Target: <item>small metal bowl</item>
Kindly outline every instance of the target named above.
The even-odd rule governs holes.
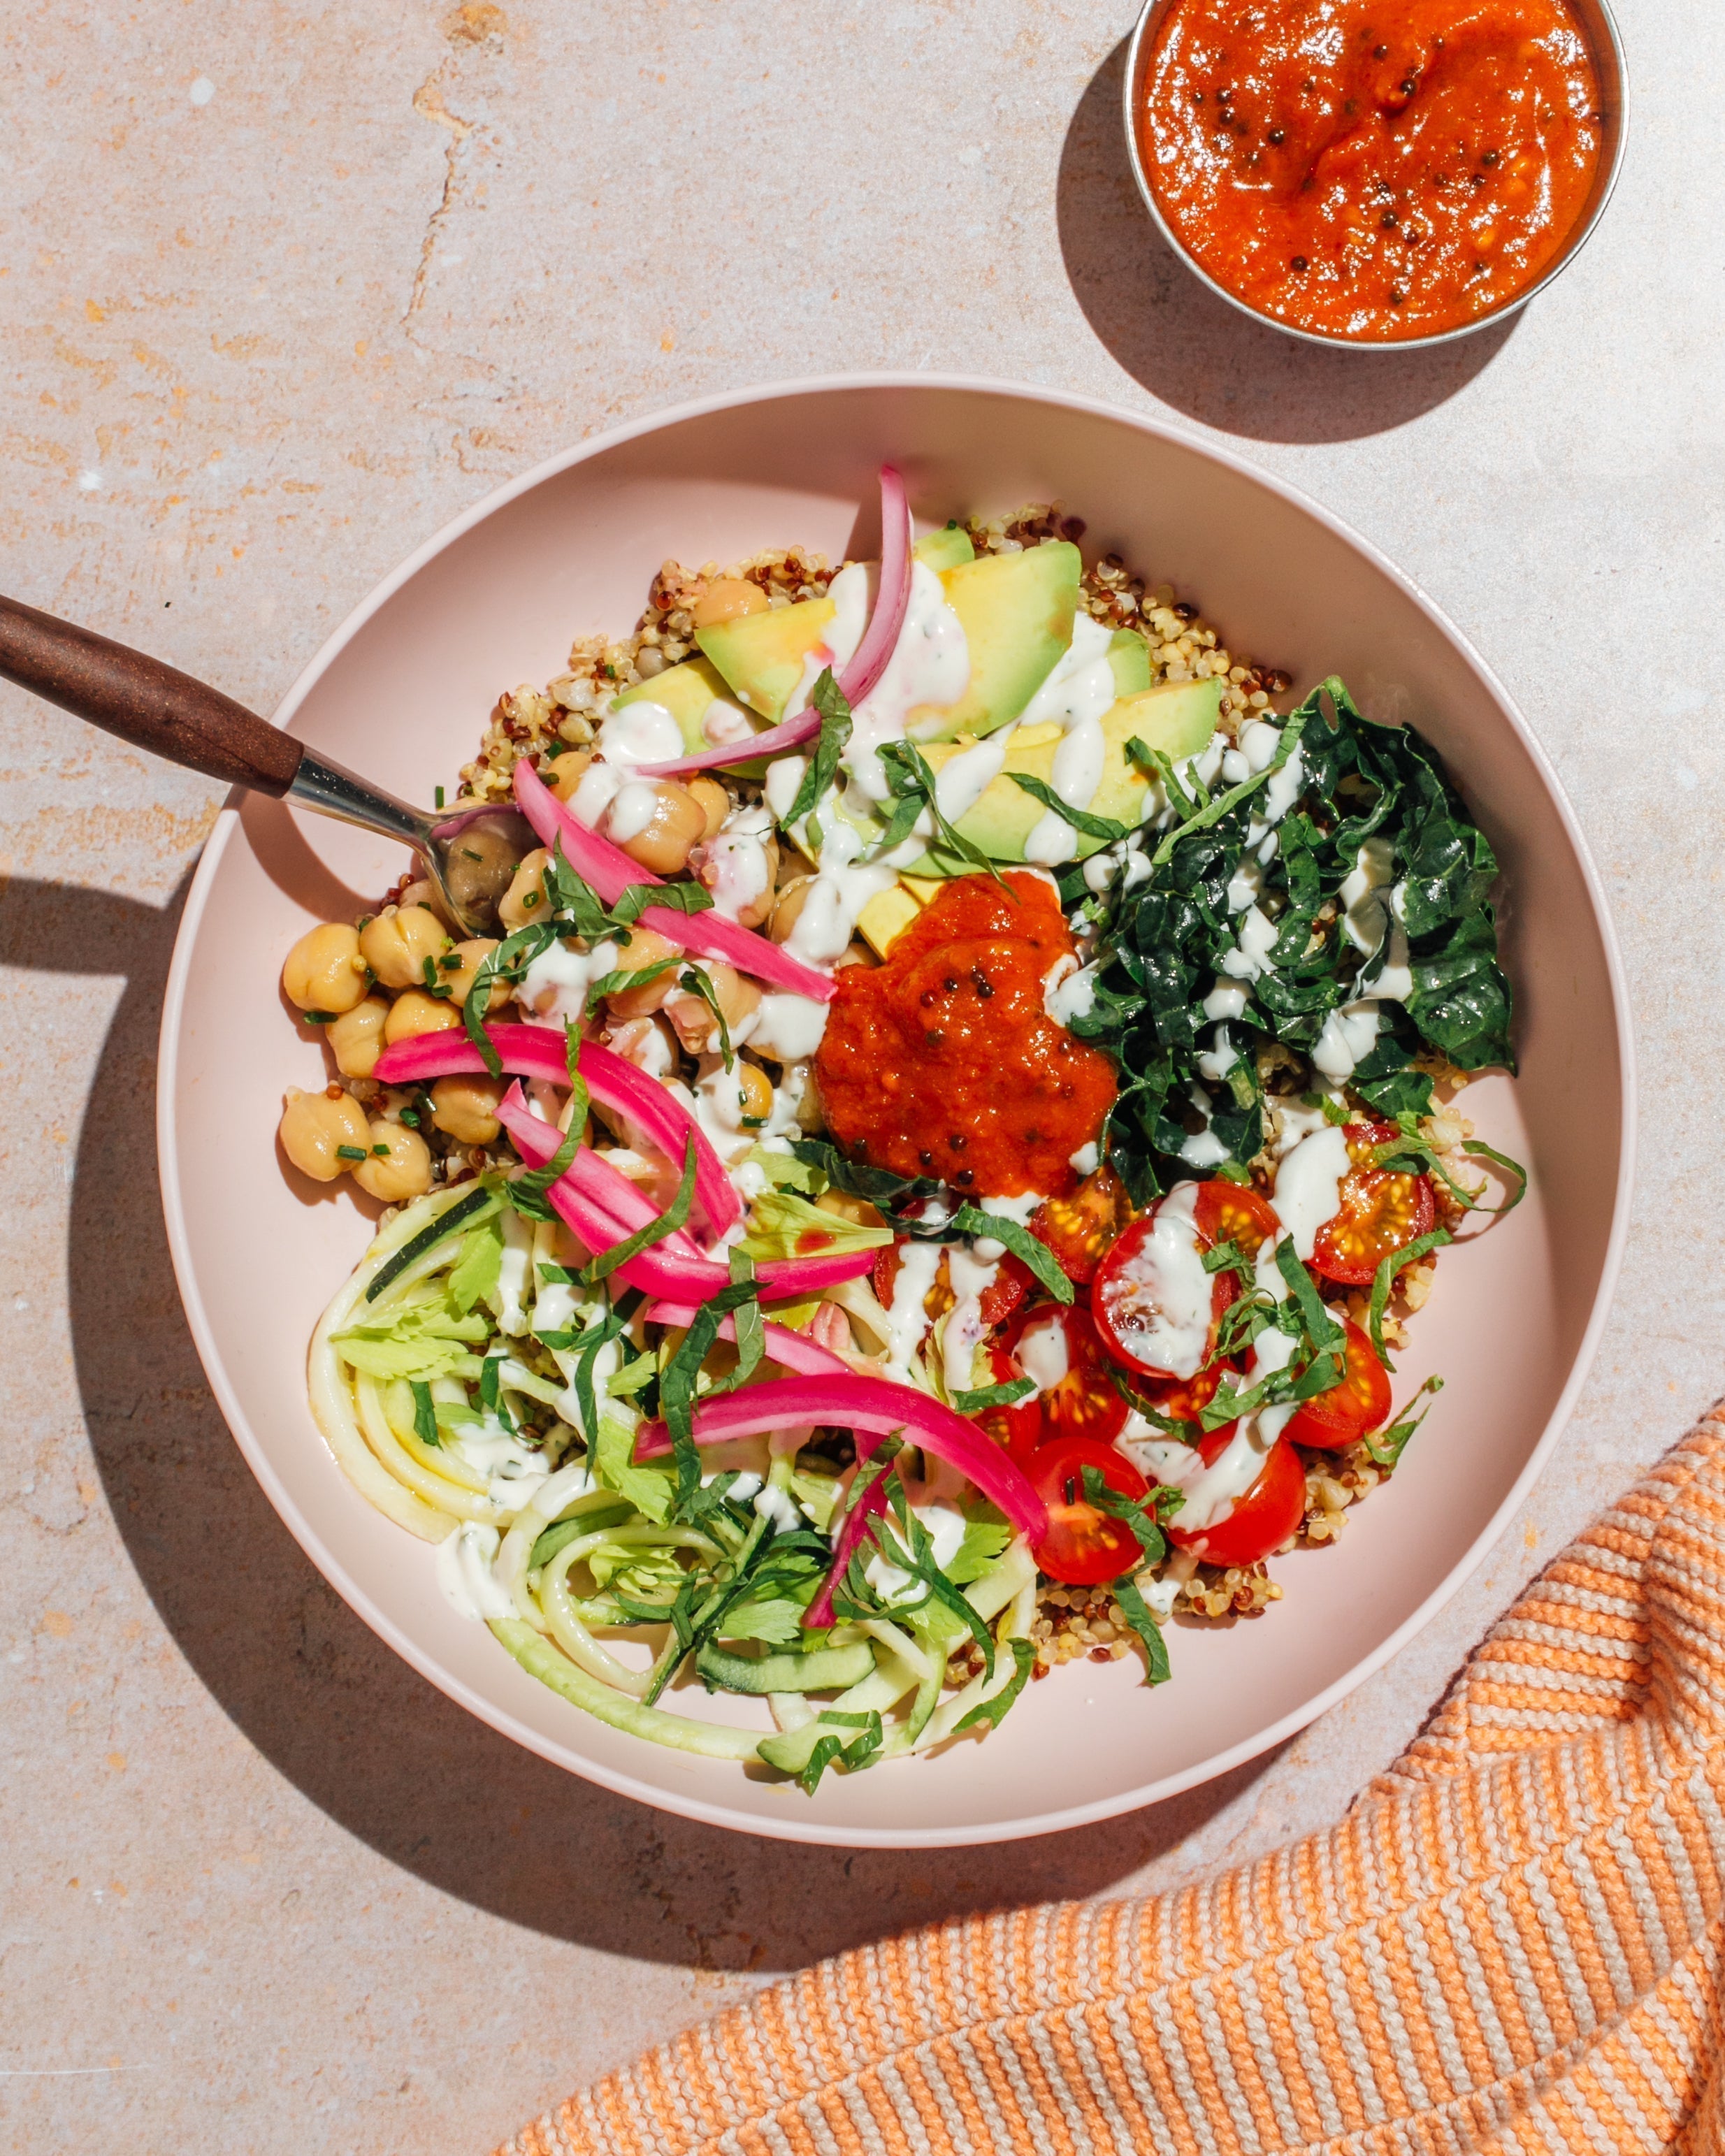
[[[1534,282],[1484,315],[1450,329],[1421,336],[1393,339],[1327,334],[1301,328],[1254,307],[1209,275],[1194,257],[1163,213],[1141,155],[1137,115],[1142,108],[1143,82],[1158,28],[1175,0],[1146,0],[1129,44],[1124,90],[1124,120],[1128,159],[1142,198],[1158,231],[1175,255],[1195,277],[1238,311],[1292,338],[1316,346],[1404,353],[1452,342],[1502,321],[1526,305],[1553,281],[1582,249],[1604,213],[1621,168],[1627,136],[1627,71],[1622,42],[1607,0],[1570,0],[1599,75],[1602,120],[1600,156],[1591,193],[1558,254]]]

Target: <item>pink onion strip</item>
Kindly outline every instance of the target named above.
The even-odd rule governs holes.
[[[778,1367],[807,1375],[845,1375],[851,1367],[839,1356],[794,1329],[768,1322],[763,1325],[767,1358]],[[699,1310],[696,1305],[662,1301],[651,1304],[644,1313],[646,1320],[670,1327],[686,1329],[694,1322]],[[735,1319],[728,1315],[721,1322],[718,1337],[724,1341],[735,1342]]]
[[[691,1136],[696,1145],[696,1199],[715,1233],[723,1235],[741,1216],[741,1204],[723,1165],[690,1111],[660,1082],[598,1043],[582,1043],[578,1067],[594,1100],[634,1125],[680,1170]],[[380,1055],[373,1075],[387,1085],[409,1085],[453,1075],[484,1075],[486,1067],[477,1047],[463,1032],[449,1029],[399,1042]],[[550,1027],[499,1024],[485,1029],[506,1073],[562,1086],[568,1086],[566,1037]]]
[[[592,1148],[579,1147],[564,1178],[574,1192],[620,1225],[614,1242],[658,1219],[659,1211],[642,1190]],[[512,1086],[498,1106],[496,1116],[524,1158],[536,1152],[531,1166],[542,1167],[555,1156],[562,1135],[531,1111],[518,1085]],[[705,1265],[708,1263],[687,1231],[677,1229],[665,1237],[659,1246],[670,1257],[684,1259]]]
[[[832,1562],[819,1590],[804,1613],[803,1625],[808,1629],[821,1629],[834,1622],[834,1596],[849,1568],[852,1556],[865,1537],[871,1521],[887,1511],[889,1472],[875,1478],[844,1517],[834,1542]],[[865,1451],[859,1446],[858,1467],[862,1468],[880,1445],[878,1439]]]
[[[877,597],[865,632],[850,662],[836,678],[838,689],[853,707],[862,701],[879,681],[896,648],[907,609],[911,582],[911,520],[904,481],[894,467],[880,468],[882,551]],[[820,714],[811,706],[769,730],[688,757],[638,767],[642,774],[674,776],[779,756],[814,737],[819,731]]]
[[[578,1152],[572,1168],[547,1189],[547,1199],[589,1250],[600,1255],[655,1215],[643,1193],[597,1155],[584,1147]],[[624,1262],[615,1276],[654,1297],[680,1304],[699,1304],[730,1283],[729,1270],[704,1258],[680,1229]],[[815,1295],[870,1270],[876,1252],[869,1249],[759,1263],[756,1274],[763,1294],[783,1299]],[[500,1104],[498,1114],[529,1167],[542,1167],[555,1155],[559,1134],[529,1111],[517,1094]],[[630,1217],[620,1225],[614,1207],[628,1209]]]
[[[1046,1509],[1016,1462],[975,1425],[927,1394],[893,1381],[852,1373],[842,1377],[794,1377],[704,1402],[695,1410],[694,1431],[697,1444],[721,1442],[793,1425],[827,1424],[878,1438],[896,1433],[962,1472],[1021,1532],[1039,1539],[1047,1527]],[[670,1451],[672,1441],[663,1421],[644,1425],[638,1437],[634,1456],[644,1460]]]
[[[821,1001],[831,999],[834,983],[764,937],[711,909],[690,916],[668,907],[648,906],[640,917],[642,924],[678,948],[724,963],[784,991]],[[542,844],[552,850],[560,838],[568,864],[611,906],[630,885],[657,885],[664,880],[638,865],[618,848],[585,825],[546,786],[525,757],[514,767],[513,783],[516,802]]]

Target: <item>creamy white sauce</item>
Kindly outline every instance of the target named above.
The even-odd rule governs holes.
[[[612,799],[602,820],[604,831],[618,845],[625,845],[646,830],[653,820],[660,800],[656,788],[649,780],[629,779],[621,786]]]
[[[783,1062],[804,1061],[814,1055],[823,1038],[831,1006],[793,992],[773,992],[762,996],[750,1045],[757,1052]]]
[[[629,961],[618,943],[607,940],[584,954],[576,951],[567,942],[556,941],[531,963],[516,991],[516,1004],[536,1018],[560,1024],[572,1019],[578,1024],[585,1020],[588,996],[593,984],[611,972],[628,969]]]
[[[999,1261],[985,1259],[977,1249],[966,1250],[962,1245],[948,1251],[948,1277],[956,1302],[942,1325],[941,1341],[943,1373],[949,1394],[968,1389],[973,1385],[975,1353],[989,1329],[981,1316],[980,1301],[997,1276]]]
[[[755,730],[749,716],[742,707],[721,696],[714,697],[701,721],[701,737],[711,747],[728,746],[748,738]]]
[[[913,1501],[911,1511],[930,1536],[933,1561],[942,1569],[952,1561],[963,1543],[967,1523],[962,1513],[938,1502],[918,1504]],[[865,1565],[865,1577],[879,1597],[890,1603],[905,1596],[914,1587],[916,1600],[920,1601],[927,1591],[912,1576],[877,1552]]]
[[[1206,1467],[1194,1448],[1189,1455],[1191,1464],[1177,1482],[1186,1499],[1173,1522],[1184,1532],[1201,1532],[1220,1523],[1231,1512],[1235,1501],[1247,1494],[1261,1473],[1279,1430],[1269,1431],[1264,1427],[1274,1410],[1243,1419],[1230,1442],[1212,1466]]]
[[[1099,1145],[1091,1140],[1069,1157],[1070,1166],[1081,1177],[1087,1177],[1094,1173],[1100,1165],[1101,1157]]]
[[[1293,1242],[1296,1255],[1303,1261],[1311,1259],[1317,1232],[1337,1211],[1340,1184],[1351,1167],[1345,1136],[1341,1127],[1329,1125],[1304,1138],[1281,1161],[1271,1204]]]
[[[1189,1101],[1204,1119],[1202,1128],[1183,1137],[1178,1157],[1188,1164],[1200,1169],[1216,1167],[1229,1158],[1228,1148],[1212,1130],[1213,1106],[1201,1086],[1194,1084],[1189,1091]]]
[[[532,1224],[506,1205],[499,1219],[502,1245],[498,1286],[500,1329],[510,1337],[520,1337],[529,1330],[526,1303],[530,1281],[533,1235]]]
[[[715,911],[734,921],[747,909],[756,908],[773,885],[774,865],[768,847],[775,826],[772,812],[765,806],[751,803],[732,809],[712,838],[703,842],[691,857],[691,864],[713,900]],[[614,823],[623,798],[620,795],[611,814]]]
[[[888,1366],[897,1373],[906,1373],[928,1331],[930,1321],[924,1306],[926,1296],[934,1283],[943,1253],[942,1245],[927,1241],[908,1241],[901,1247],[891,1303],[889,1308]]]
[[[912,564],[911,588],[905,616],[891,657],[875,685],[852,711],[852,733],[840,762],[870,800],[879,803],[888,798],[887,779],[878,751],[887,742],[904,738],[913,716],[946,709],[959,701],[969,685],[972,663],[963,624],[947,600],[939,577],[927,563]],[[850,564],[834,578],[829,593],[845,609],[865,608],[869,578],[879,576],[873,565]],[[835,662],[842,669],[855,648]]]
[[[1214,1021],[1234,1020],[1244,1016],[1249,998],[1249,990],[1234,982],[1218,979],[1211,992],[1204,999],[1202,1009],[1206,1017]]]
[[[1194,1210],[1198,1185],[1186,1182],[1177,1184],[1156,1206],[1148,1235],[1125,1279],[1126,1294],[1111,1306],[1111,1317],[1124,1346],[1142,1363],[1183,1378],[1194,1375],[1202,1365],[1208,1347],[1213,1297],[1212,1276],[1204,1270]]]
[[[865,849],[864,836],[848,823],[838,819],[826,833],[819,870],[809,887],[785,947],[793,956],[821,970],[830,970],[853,941],[858,916],[871,899],[896,883],[896,870],[886,863],[858,864],[855,857]]]
[[[1236,978],[1253,981],[1276,969],[1269,956],[1278,937],[1277,927],[1255,902],[1248,906],[1240,927],[1238,944],[1235,949],[1223,954],[1219,963],[1224,973]]]
[[[608,763],[627,766],[677,759],[685,752],[684,737],[676,718],[666,706],[645,697],[610,708],[600,725],[598,750]]]
[[[447,1603],[460,1615],[474,1622],[511,1619],[518,1615],[512,1596],[494,1574],[493,1564],[501,1541],[496,1527],[469,1522],[462,1523],[438,1545],[435,1566],[438,1584]]]
[[[1240,1060],[1238,1050],[1232,1045],[1226,1024],[1217,1025],[1211,1047],[1198,1054],[1194,1060],[1201,1075],[1214,1082],[1219,1082]]]
[[[1384,895],[1393,876],[1394,850],[1391,843],[1380,836],[1368,837],[1358,850],[1355,867],[1343,882],[1338,896],[1343,910],[1341,924],[1343,934],[1361,952],[1368,955],[1375,953],[1384,940],[1389,921],[1388,903]]]
[[[1050,1392],[1067,1376],[1070,1367],[1069,1343],[1063,1317],[1057,1307],[1050,1310],[1047,1316],[1026,1327],[1014,1353],[1022,1373],[1035,1385],[1039,1395]]]
[[[1372,1050],[1380,1028],[1380,1009],[1375,999],[1352,1001],[1327,1014],[1318,1040],[1311,1052],[1312,1065],[1327,1077],[1337,1081],[1345,1081]]]
[[[1003,767],[1015,728],[1011,725],[949,758],[936,776],[935,799],[941,814],[948,822],[956,824],[972,809]]]
[[[1298,1098],[1281,1098],[1275,1103],[1281,1125],[1276,1148],[1277,1160],[1281,1160],[1305,1138],[1325,1127],[1329,1121],[1321,1105],[1307,1109]]]
[[[1069,1028],[1075,1019],[1088,1016],[1093,1008],[1096,987],[1101,968],[1099,963],[1080,967],[1076,959],[1064,953],[1050,970],[1044,983],[1044,1007],[1047,1014],[1057,1024]]]

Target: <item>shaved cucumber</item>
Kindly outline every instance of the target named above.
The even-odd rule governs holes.
[[[822,1649],[805,1654],[770,1654],[756,1658],[736,1655],[713,1645],[703,1646],[696,1656],[696,1674],[726,1690],[752,1695],[798,1693],[848,1688],[866,1677],[875,1667],[874,1650],[865,1643]]]
[[[747,1731],[700,1722],[646,1706],[617,1692],[580,1669],[526,1623],[514,1620],[492,1620],[488,1628],[526,1671],[563,1697],[614,1727],[674,1749],[715,1758],[746,1761],[758,1758],[758,1738]]]

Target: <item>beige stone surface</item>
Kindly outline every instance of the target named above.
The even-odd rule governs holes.
[[[729,0],[468,0],[13,2],[0,23],[8,174],[0,233],[3,588],[147,646],[267,711],[335,624],[413,544],[500,480],[596,429],[696,393],[794,373],[888,365],[969,369],[1071,387],[1209,429],[1313,491],[1386,548],[1472,635],[1531,715],[1576,803],[1615,902],[1641,1033],[1645,1131],[1635,1232],[1617,1309],[1574,1423],[1524,1516],[1443,1619],[1363,1691],[1292,1744],[1176,1803],[1065,1839],[923,1858],[793,1850],[679,1824],[566,1779],[468,1719],[382,1650],[311,1569],[253,1485],[211,1404],[178,1310],[159,1219],[151,1128],[154,1028],[180,892],[216,808],[213,789],[3,692],[6,1411],[0,1421],[1,2112],[6,2147],[34,2151],[477,2152],[573,2082],[817,1954],[915,1920],[1020,1897],[1144,1887],[1254,1853],[1331,1815],[1405,1740],[1476,1633],[1553,1548],[1720,1391],[1725,1363],[1718,861],[1725,742],[1712,653],[1722,595],[1718,105],[1725,35],[1702,0],[1623,0],[1638,100],[1630,165],[1610,218],[1579,264],[1517,327],[1432,358],[1308,352],[1230,316],[1157,253],[1126,182],[1114,116],[1131,1],[880,0],[810,13]]]

